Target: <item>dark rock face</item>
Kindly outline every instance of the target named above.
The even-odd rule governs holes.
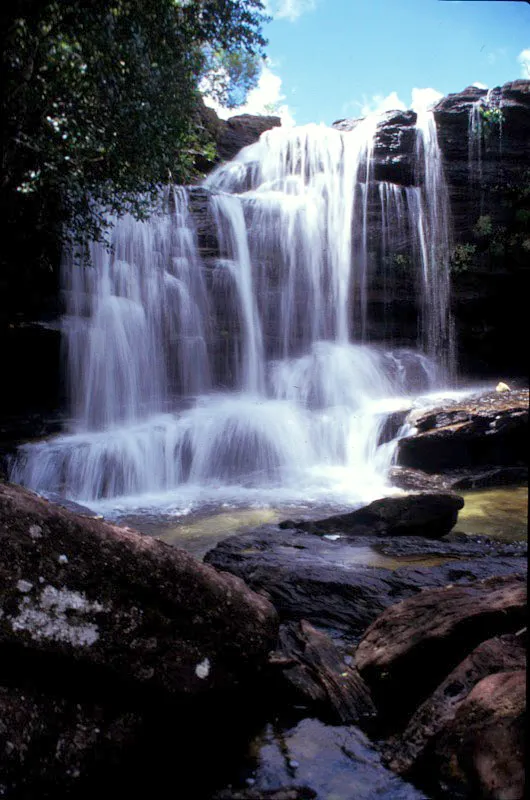
[[[530,80],[517,80],[490,92],[489,106],[500,111],[503,117],[501,125],[487,123],[482,126],[481,141],[476,140],[473,146],[481,149],[480,165],[477,157],[470,163],[469,119],[473,103],[486,96],[484,91],[471,87],[460,93],[443,98],[434,109],[438,134],[450,196],[455,245],[462,244],[476,248],[477,252],[469,265],[452,277],[453,307],[458,338],[460,368],[465,373],[483,377],[526,376],[527,370],[520,347],[513,344],[526,339],[526,298],[528,294],[528,277],[525,250],[510,244],[524,230],[517,223],[518,208],[527,207],[522,194],[528,182],[527,172],[530,166],[530,142],[527,132],[530,127]],[[495,234],[491,238],[477,236],[476,229],[480,217],[488,219]],[[506,235],[499,234],[505,228]]]
[[[316,521],[288,522],[280,523],[280,528],[293,528],[323,535],[338,532],[346,536],[365,535],[390,536],[409,536],[420,535],[429,538],[439,538],[449,532],[456,523],[458,512],[464,505],[463,499],[457,495],[447,493],[423,492],[400,497],[388,497],[377,500],[365,507],[350,513],[338,515]]]
[[[514,670],[495,673],[484,678],[477,684],[459,708],[453,721],[449,724],[437,743],[435,753],[444,783],[449,786],[462,785],[475,796],[496,800],[523,800],[525,793],[525,764],[526,670]]]
[[[376,705],[387,713],[393,708],[397,715],[408,715],[475,646],[492,635],[515,633],[526,624],[526,585],[522,578],[508,576],[493,578],[466,586],[446,586],[440,589],[425,590],[418,595],[388,608],[368,629],[361,640],[355,654],[355,664],[373,692]]]
[[[398,446],[398,464],[432,473],[438,473],[467,468],[488,468],[486,472],[499,466],[512,467],[523,467],[527,464],[528,390],[522,390],[485,395],[413,415],[410,420],[417,430],[416,434],[400,440]]]
[[[416,711],[408,723],[404,733],[399,737],[397,746],[387,748],[387,759],[392,770],[407,775],[421,758],[429,744],[452,723],[460,707],[472,690],[484,677],[499,672],[507,672],[526,668],[526,648],[521,636],[508,634],[488,639],[480,644],[450,673],[429,698]],[[429,764],[423,764],[423,770],[428,769]]]
[[[39,436],[39,424],[56,410],[63,407],[65,402],[65,389],[61,375],[61,334],[57,319],[52,323],[30,323],[22,320],[4,326],[0,319],[0,340],[3,356],[2,364],[3,382],[6,389],[0,395],[0,445],[25,436]]]

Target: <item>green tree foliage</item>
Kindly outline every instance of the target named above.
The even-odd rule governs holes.
[[[263,61],[259,54],[240,50],[233,52],[222,50],[213,51],[210,47],[205,49],[204,77],[201,83],[208,95],[227,108],[235,108],[243,103],[249,91],[256,86],[261,72]]]
[[[101,229],[100,209],[141,214],[162,181],[188,181],[193,174],[194,156],[208,145],[197,123],[198,83],[208,65],[210,52],[222,53],[225,64],[230,66],[227,91],[250,85],[254,77],[249,65],[261,54],[265,43],[261,31],[265,18],[261,0],[54,0],[18,0],[5,4],[2,12],[2,147],[1,188],[2,214],[19,219],[29,213],[41,217],[43,206],[80,238],[97,235]]]

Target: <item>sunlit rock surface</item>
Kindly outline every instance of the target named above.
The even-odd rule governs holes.
[[[482,679],[492,674],[509,672],[526,668],[526,641],[520,630],[517,635],[508,634],[488,639],[477,646],[440,684],[433,693],[413,714],[404,731],[393,744],[387,745],[385,756],[392,769],[402,774],[410,773],[417,766],[427,770],[430,764],[421,764],[421,760],[428,746],[451,725],[460,707],[473,689]]]
[[[497,577],[463,586],[449,585],[439,589],[430,589],[388,608],[365,632],[355,653],[355,662],[361,674],[373,691],[376,705],[388,715],[407,716],[470,651],[482,641],[494,635],[515,633],[525,626],[527,602],[526,582],[522,574],[503,577]]]
[[[444,473],[460,470],[475,470],[489,474],[498,467],[512,467],[519,468],[527,466],[527,445],[529,392],[525,389],[511,392],[485,394],[462,401],[448,402],[442,407],[412,413],[409,417],[409,423],[416,429],[414,435],[404,437],[398,442],[397,463],[404,466],[420,469],[428,473]],[[477,478],[480,485],[480,474]]]
[[[522,800],[525,796],[526,677],[526,670],[516,669],[512,671],[497,672],[482,679],[473,689],[459,708],[454,718],[436,744],[435,755],[444,785],[452,792],[463,787],[469,791],[494,800]]]

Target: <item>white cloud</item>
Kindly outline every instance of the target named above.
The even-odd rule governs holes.
[[[266,0],[265,5],[265,10],[272,16],[277,19],[286,19],[293,22],[306,12],[315,10],[316,4],[316,0]]]
[[[521,69],[521,77],[528,79],[530,78],[530,48],[526,48],[518,55],[517,60],[519,62]]]
[[[289,106],[284,102],[285,97],[282,91],[282,79],[271,70],[270,66],[266,65],[262,70],[257,86],[249,92],[245,104],[235,109],[230,109],[222,106],[206,94],[204,98],[205,103],[216,111],[220,118],[225,119],[235,115],[246,114],[262,115],[273,114],[281,118],[283,126],[293,126],[295,122]]]
[[[381,94],[374,95],[369,99],[363,95],[363,102],[349,102],[343,106],[343,114],[353,113],[364,117],[373,114],[380,114],[387,111],[414,109],[416,112],[429,109],[433,106],[443,97],[442,93],[432,88],[413,88],[411,94],[411,100],[408,106],[401,98],[396,91],[394,91],[385,96]]]
[[[394,91],[386,96],[380,95],[373,95],[369,101],[364,95],[360,111],[361,116],[366,116],[375,113],[380,113],[391,110],[406,110],[406,106],[397,95],[397,92]]]
[[[487,90],[488,88],[488,86],[481,82],[477,81],[473,83],[472,86],[480,89]]]
[[[413,88],[411,95],[411,103],[410,107],[417,112],[427,110],[431,108],[443,97],[442,93],[432,88]]]

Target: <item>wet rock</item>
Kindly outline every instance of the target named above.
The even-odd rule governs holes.
[[[256,755],[256,768],[251,772],[252,790],[241,790],[241,795],[234,793],[221,793],[215,800],[235,800],[240,797],[249,800],[277,798],[272,792],[313,791],[317,800],[332,798],[339,800],[371,800],[375,797],[385,800],[418,800],[426,796],[383,767],[379,754],[363,733],[353,726],[329,726],[313,719],[305,719],[294,728],[284,731],[269,727]]]
[[[403,774],[409,773],[421,759],[430,743],[448,726],[471,691],[483,678],[494,673],[525,669],[526,665],[526,647],[522,635],[507,634],[487,640],[476,647],[445,679],[428,699],[414,713],[402,735],[388,747],[385,755],[389,766],[393,771]],[[433,766],[427,762],[420,766],[424,772]]]
[[[139,727],[139,718],[132,712],[127,713],[109,710],[93,704],[75,703],[64,698],[24,688],[0,687],[0,796],[51,797],[75,792],[98,767],[107,769],[118,762],[137,734]]]
[[[402,438],[398,444],[397,461],[399,465],[422,470],[428,473],[443,473],[451,470],[484,467],[492,469],[502,466],[525,467],[527,457],[526,444],[529,396],[528,389],[502,393],[490,393],[412,415],[410,420],[417,430],[415,435]]]
[[[100,687],[125,686],[176,696],[188,696],[236,685],[264,662],[276,639],[277,625],[275,611],[265,599],[254,594],[238,578],[220,574],[183,552],[131,530],[77,515],[49,503],[23,488],[3,483],[0,487],[0,653],[9,647],[20,661],[33,657],[53,659],[56,681],[75,682],[75,674],[82,670],[86,680],[92,672]]]
[[[391,484],[405,490],[422,491],[441,491],[446,490],[457,491],[518,485],[524,485],[528,483],[528,468],[520,466],[514,467],[509,466],[481,469],[465,469],[445,471],[441,474],[431,474],[418,469],[400,466],[390,468],[389,477]]]
[[[387,181],[404,185],[410,185],[414,183],[414,152],[416,141],[416,132],[415,127],[417,116],[414,111],[391,110],[385,113],[378,124],[374,142],[373,163],[374,179],[380,181]],[[342,119],[333,123],[332,127],[338,130],[346,132],[354,130],[359,123],[360,119]]]
[[[460,472],[459,474],[447,475],[447,478],[452,489],[457,490],[466,490],[484,488],[492,488],[505,486],[524,485],[528,483],[528,467],[508,467],[499,467],[489,470]]]
[[[496,635],[516,632],[526,624],[526,585],[523,577],[507,576],[493,578],[463,586],[448,585],[440,589],[425,590],[416,596],[387,608],[368,629],[361,640],[355,654],[355,663],[362,676],[371,688],[377,707],[398,718],[404,714],[410,715],[414,708],[428,696],[447,674],[459,664],[481,641]]]
[[[252,532],[232,537],[220,543],[206,555],[205,560],[219,569],[239,575],[253,590],[266,593],[284,620],[306,619],[316,626],[354,638],[359,637],[385,608],[428,587],[441,587],[449,583],[466,583],[493,575],[524,573],[526,569],[525,547],[518,544],[502,545],[486,540],[474,541],[464,535],[452,541],[428,540],[421,537],[357,537],[347,540],[339,536],[333,540],[293,530],[280,530],[277,526],[269,525]],[[380,558],[379,552],[389,558],[392,568],[384,567],[388,562]],[[424,566],[431,562],[434,556],[436,565]]]
[[[379,446],[394,440],[410,412],[410,408],[392,412],[389,414],[384,414],[384,420],[379,433],[377,444]]]
[[[390,468],[388,475],[391,485],[398,487],[407,491],[444,491],[450,488],[449,482],[444,475],[430,474],[422,470],[409,467],[399,466],[394,466]]]
[[[524,800],[525,777],[526,673],[525,669],[495,673],[484,678],[477,684],[460,706],[455,716],[436,744],[435,757],[439,767],[443,784],[448,787],[450,792],[465,787],[471,795],[492,800]]]
[[[272,663],[280,667],[283,681],[296,703],[305,703],[331,722],[352,723],[375,716],[375,709],[368,688],[356,670],[345,663],[340,652],[326,634],[317,630],[304,619],[297,623],[288,623],[280,626],[279,647],[271,658]]]
[[[48,492],[45,494],[36,493],[45,500],[63,508],[77,515],[95,518],[101,518],[101,516],[91,509],[76,502],[63,497],[57,493],[53,492]]]
[[[458,512],[464,505],[464,500],[455,494],[424,492],[395,497],[386,497],[375,501],[367,506],[350,513],[337,515],[325,519],[295,522],[287,521],[280,524],[280,528],[294,528],[322,535],[338,533],[348,536],[371,534],[381,536],[420,535],[431,538],[438,538],[449,532],[456,523]]]

